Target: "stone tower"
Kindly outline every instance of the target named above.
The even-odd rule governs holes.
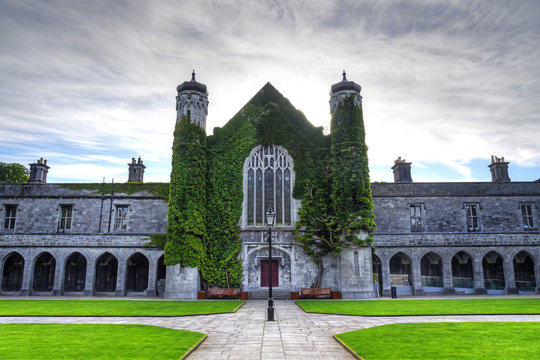
[[[346,73],[344,69],[342,74],[343,78],[341,82],[336,83],[331,86],[330,97],[330,113],[333,114],[340,101],[341,100],[348,96],[353,95],[355,103],[361,108],[362,106],[362,97],[360,94],[361,90],[361,86],[352,81],[348,81],[346,78]]]
[[[139,157],[137,161],[133,158],[132,157],[132,162],[128,164],[129,169],[128,182],[137,182],[141,183],[143,182],[144,170],[146,168],[141,159],[141,157]]]
[[[369,221],[362,221],[373,217],[371,209],[372,197],[370,188],[368,163],[362,109],[361,86],[347,79],[344,70],[342,81],[332,85],[330,93],[331,131],[331,143],[330,158],[333,164],[331,173],[332,179],[332,204],[337,222],[344,227],[357,226],[354,236],[356,240],[349,240],[349,245],[343,247],[338,261],[339,281],[339,289],[344,299],[370,298],[375,296],[373,283],[372,260],[372,251],[370,246],[363,246],[362,242],[368,240],[373,230],[368,231]]]
[[[492,175],[492,182],[509,182],[511,181],[509,177],[508,170],[508,166],[509,162],[506,162],[502,156],[501,158],[491,155],[491,164],[487,166],[489,167]]]
[[[177,87],[176,107],[177,113],[177,124],[183,116],[189,116],[192,123],[197,123],[201,128],[205,129],[206,123],[206,117],[208,113],[208,93],[206,85],[203,84],[196,81],[195,76],[195,71],[193,70],[191,81],[185,81]]]
[[[28,183],[41,184],[46,183],[47,176],[49,168],[50,168],[47,164],[47,159],[39,158],[36,163],[29,164],[30,168],[30,174],[29,178]]]

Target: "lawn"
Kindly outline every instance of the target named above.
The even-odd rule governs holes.
[[[364,360],[422,359],[540,359],[540,323],[419,323],[417,324],[399,324],[387,325],[340,334],[335,336]]]
[[[28,324],[5,324],[0,326],[0,359],[144,359],[172,359],[177,360],[181,358],[205,337],[204,334],[182,330],[177,330],[152,326],[138,325],[102,325]]]
[[[245,301],[167,301],[123,300],[0,300],[0,316],[175,316],[218,313],[235,312]]]
[[[445,315],[468,314],[540,314],[540,298],[528,299],[465,299],[417,300],[369,300],[347,301],[333,301],[301,300],[297,301],[298,305],[308,312],[351,315],[374,316],[424,315]]]

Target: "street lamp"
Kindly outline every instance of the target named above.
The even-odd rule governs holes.
[[[268,304],[267,317],[267,321],[274,321],[274,314],[272,289],[273,283],[272,272],[273,274],[272,257],[272,236],[271,231],[274,220],[275,215],[272,208],[272,205],[270,205],[266,214],[266,220],[268,227],[268,240],[269,262],[269,287]]]

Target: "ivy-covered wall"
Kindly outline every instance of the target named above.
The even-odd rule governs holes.
[[[206,241],[206,222],[207,218],[206,207],[207,155],[207,144],[205,131],[196,124],[191,124],[189,117],[184,117],[176,124],[174,134],[168,217],[167,234],[167,241],[165,247],[165,265],[172,265],[179,264],[184,267],[200,267],[206,257],[204,245]]]
[[[208,138],[208,185],[207,212],[208,216],[207,227],[208,240],[206,244],[207,255],[201,273],[209,286],[234,287],[240,286],[242,277],[242,265],[237,256],[242,246],[239,223],[242,213],[243,191],[243,165],[251,150],[258,145],[279,145],[286,148],[295,161],[296,182],[293,192],[295,197],[301,198],[306,188],[314,188],[314,180],[319,176],[323,157],[329,146],[329,138],[323,135],[322,128],[315,127],[309,123],[303,114],[292,106],[271,84],[267,83],[223,128],[215,128],[213,135]]]
[[[361,229],[371,233],[374,229],[364,133],[361,109],[348,100],[336,110],[332,123],[332,136],[324,136],[322,127],[316,127],[268,82],[223,128],[215,128],[212,136],[207,137],[200,127],[183,117],[176,129],[173,150],[173,165],[169,203],[169,221],[165,251],[165,260],[168,265],[179,263],[183,266],[199,266],[204,284],[208,286],[240,287],[242,276],[242,265],[237,256],[242,247],[239,222],[242,214],[243,192],[243,165],[251,150],[258,145],[277,145],[285,148],[294,161],[295,180],[293,196],[302,201],[297,237],[301,245],[316,261],[330,252],[337,254],[346,243],[359,243],[352,237]]]

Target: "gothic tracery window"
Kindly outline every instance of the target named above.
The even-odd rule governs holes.
[[[263,226],[266,220],[264,216],[270,205],[275,213],[275,226],[290,226],[294,224],[293,217],[292,188],[294,180],[293,165],[292,159],[284,148],[272,145],[273,146],[259,146],[252,151],[244,166],[245,204],[244,215],[246,219],[244,223],[248,226]]]

